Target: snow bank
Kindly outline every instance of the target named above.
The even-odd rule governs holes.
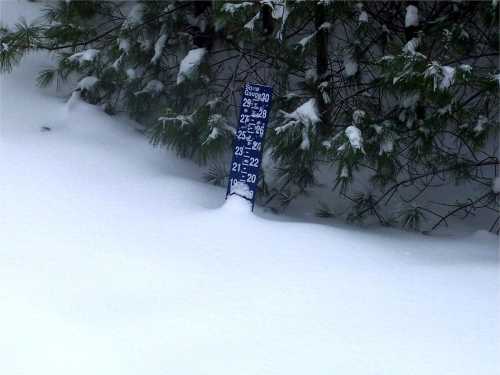
[[[229,199],[223,207],[225,190],[199,182],[202,170],[168,152],[152,148],[126,118],[106,116],[100,109],[76,99],[68,117],[57,117],[64,112],[63,92],[43,91],[35,86],[36,73],[49,62],[32,53],[12,75],[0,75],[0,213],[0,333],[0,374],[75,375],[138,375],[265,374],[280,375],[383,374],[496,375],[500,366],[500,332],[497,238],[484,232],[456,237],[416,235],[383,228],[372,229],[349,226],[333,221],[323,226],[300,218],[273,215],[260,209],[250,215],[242,199]],[[40,7],[37,3],[0,2],[2,17],[17,17],[8,7]],[[64,120],[68,126],[42,133],[40,127]]]
[[[231,195],[235,194],[248,199],[252,199],[253,197],[253,192],[252,192],[247,184],[243,182],[239,181],[235,182],[237,183],[231,184],[229,194]]]
[[[236,192],[232,188],[232,195],[227,196],[227,199],[222,208],[225,212],[229,213],[246,214],[250,214],[251,212],[252,206],[250,201],[240,196],[241,194]],[[242,193],[244,194],[249,191],[248,188]],[[251,199],[250,197],[247,198]]]

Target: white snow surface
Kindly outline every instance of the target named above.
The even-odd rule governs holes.
[[[495,375],[500,367],[498,239],[485,232],[456,236],[425,236],[393,230],[354,227],[322,220],[323,225],[301,219],[273,215],[258,209],[251,215],[247,202],[234,197],[224,204],[225,190],[200,182],[201,170],[167,152],[152,148],[144,137],[132,129],[135,124],[121,117],[108,117],[98,107],[84,104],[76,93],[68,106],[60,93],[35,88],[36,73],[50,62],[46,55],[32,54],[10,75],[0,75],[0,373],[7,375],[141,375],[259,375],[368,375]],[[14,22],[19,15],[28,16],[40,7],[39,3],[1,2],[1,20]],[[40,131],[42,126],[51,127],[50,131]]]
[[[253,197],[253,193],[245,182],[237,181],[236,183],[232,184],[231,184],[229,193],[231,198],[232,196],[233,198],[233,194],[235,194],[245,198],[252,199]]]

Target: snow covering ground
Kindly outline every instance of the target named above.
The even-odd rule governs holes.
[[[5,375],[129,375],[300,375],[433,375],[494,375],[500,367],[499,268],[496,237],[483,232],[460,237],[431,237],[385,229],[368,230],[342,225],[329,226],[303,222],[260,212],[251,215],[244,201],[232,200],[224,204],[224,190],[199,182],[200,171],[190,163],[151,147],[126,119],[106,116],[103,111],[73,98],[69,105],[53,91],[37,89],[34,84],[36,72],[50,61],[46,55],[30,55],[12,75],[0,76],[0,374]],[[13,22],[19,14],[33,15],[36,4],[1,2],[2,20]]]

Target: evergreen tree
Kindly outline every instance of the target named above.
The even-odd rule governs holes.
[[[453,216],[469,216],[480,210],[497,211],[498,182],[495,178],[498,161],[497,151],[499,70],[498,63],[498,6],[496,1],[474,2],[415,1],[379,2],[263,0],[255,1],[59,1],[48,4],[42,19],[30,25],[21,20],[13,29],[0,27],[0,70],[7,73],[31,50],[46,50],[55,54],[55,67],[40,72],[38,83],[43,86],[58,81],[72,79],[85,100],[102,106],[110,114],[125,112],[142,124],[152,143],[174,149],[180,156],[210,164],[207,179],[224,185],[228,155],[235,131],[240,89],[244,82],[252,81],[273,86],[275,95],[263,169],[261,203],[274,207],[285,206],[302,194],[314,191],[320,176],[328,176],[330,187],[351,204],[351,210],[341,213],[350,220],[362,220],[370,215],[385,224],[399,223],[402,227],[419,230],[437,228]],[[430,199],[434,192],[455,184],[464,185],[460,199]],[[322,204],[318,212],[319,216],[332,216],[328,205]],[[356,181],[369,182],[370,190],[358,191]],[[498,231],[498,218],[490,229]]]

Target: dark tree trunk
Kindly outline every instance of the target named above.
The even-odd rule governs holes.
[[[212,1],[210,0],[201,0],[199,1],[193,1],[193,12],[195,17],[196,17],[203,13],[206,9],[211,7],[212,5]]]
[[[193,37],[193,42],[197,47],[211,49],[215,38],[215,33],[214,29],[213,22],[209,22],[205,30],[202,31],[198,28],[194,28]],[[200,17],[203,13],[207,13],[206,16],[208,18],[212,21],[212,15],[210,12],[212,8],[213,2],[212,0],[205,0],[201,1],[192,1],[193,9],[193,13],[195,17]]]
[[[274,29],[274,20],[272,16],[272,7],[268,4],[264,3],[262,6],[262,12],[263,30],[263,34],[267,36],[272,34]]]
[[[321,26],[326,22],[325,9],[323,5],[317,4],[315,8],[316,45],[316,70],[318,78],[317,85],[318,85],[324,80],[329,68],[328,41],[328,31],[326,28],[320,29]],[[323,96],[319,89],[315,87],[318,92],[317,99],[320,115],[322,122],[321,131],[323,134],[328,133],[328,105],[324,100]]]
[[[328,70],[328,30],[326,29],[319,30],[320,26],[326,22],[325,11],[323,5],[316,5],[315,14],[315,24],[317,31],[316,38],[317,68],[317,72],[319,81],[321,81],[323,77]]]

